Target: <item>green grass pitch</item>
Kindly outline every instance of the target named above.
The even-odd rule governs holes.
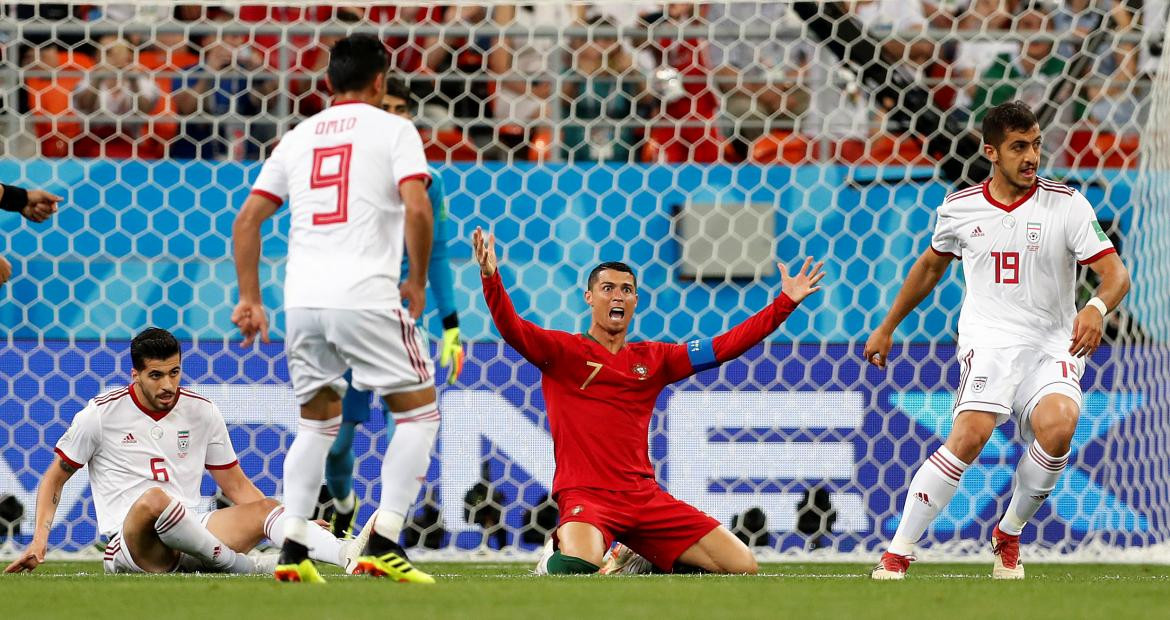
[[[917,563],[904,583],[878,583],[867,580],[868,566],[851,564],[765,564],[757,577],[690,576],[584,577],[532,577],[526,564],[419,563],[438,577],[437,586],[411,586],[329,572],[330,583],[322,586],[279,584],[266,577],[167,575],[104,576],[97,562],[49,562],[30,575],[0,575],[0,616],[6,619],[47,618],[141,620],[192,618],[207,620],[257,618],[326,620],[374,617],[407,620],[459,618],[491,619],[640,618],[671,620],[678,618],[934,618],[938,620],[1043,618],[1108,620],[1170,617],[1170,566],[1028,564],[1028,579],[1022,582],[995,582],[989,578],[990,565]]]

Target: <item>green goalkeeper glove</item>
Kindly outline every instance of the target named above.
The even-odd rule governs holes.
[[[464,351],[460,339],[460,332],[458,327],[453,327],[444,330],[442,337],[442,345],[440,359],[440,365],[444,368],[450,368],[447,379],[447,384],[453,384],[456,380],[462,369],[464,358]]]

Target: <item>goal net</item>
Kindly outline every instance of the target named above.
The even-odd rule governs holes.
[[[986,178],[975,130],[990,105],[1022,98],[1043,118],[1045,175],[1083,191],[1132,272],[1135,284],[1083,376],[1084,405],[1066,474],[1024,534],[1030,557],[1083,560],[1165,559],[1170,528],[1170,307],[1170,69],[1165,49],[1167,2],[1066,0],[670,3],[604,0],[590,3],[306,3],[4,3],[1,27],[0,181],[65,194],[61,213],[39,225],[9,214],[0,243],[14,274],[0,295],[0,555],[13,555],[31,539],[35,488],[71,418],[98,392],[129,381],[128,339],[149,325],[172,329],[184,343],[185,383],[221,406],[243,469],[267,495],[280,496],[283,460],[298,418],[282,347],[281,285],[287,246],[287,210],[265,229],[261,272],[265,304],[275,311],[272,344],[244,351],[229,318],[236,292],[230,240],[232,222],[266,154],[283,132],[329,103],[324,76],[328,45],[349,32],[367,32],[385,39],[396,72],[409,86],[431,164],[444,183],[459,320],[469,359],[454,386],[440,386],[442,428],[428,476],[404,536],[415,552],[461,558],[531,556],[557,522],[549,494],[554,464],[538,371],[500,341],[483,301],[467,238],[479,225],[500,239],[504,280],[523,316],[543,326],[575,332],[587,328],[583,276],[600,260],[624,260],[636,268],[641,289],[632,337],[676,342],[720,333],[764,306],[779,290],[778,260],[793,266],[806,255],[825,260],[829,283],[763,345],[663,392],[650,431],[650,456],[665,489],[716,517],[751,544],[761,557],[872,558],[895,531],[910,477],[948,433],[957,374],[955,335],[963,286],[957,267],[897,332],[891,367],[885,373],[864,365],[860,346],[885,314],[904,276],[929,239],[934,209],[947,193]],[[1022,445],[1011,422],[999,428],[922,544],[924,557],[977,558],[1008,499]],[[100,540],[84,469],[68,484],[50,540],[55,550],[84,554]],[[387,425],[377,414],[357,435],[355,479],[363,523],[377,502]],[[1086,269],[1078,304],[1090,297],[1094,278]],[[442,331],[432,310],[423,319],[432,336]],[[202,488],[211,507],[215,488],[208,476]]]

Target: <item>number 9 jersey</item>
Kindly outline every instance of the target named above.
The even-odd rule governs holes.
[[[966,289],[959,320],[959,349],[974,347],[986,348],[1031,347],[1054,354],[1066,353],[1075,317],[1076,263],[1086,265],[1116,250],[1099,225],[1091,205],[1077,190],[1039,177],[1031,190],[1014,204],[1001,204],[990,195],[987,182],[950,194],[939,209],[930,248],[936,253],[962,259]]]
[[[400,184],[416,178],[428,184],[430,179],[420,134],[410,122],[363,102],[342,101],[307,119],[286,134],[263,165],[251,191],[282,205],[288,201],[291,219],[284,296],[285,308],[391,309],[401,307],[398,287],[404,246],[405,205],[399,193]]]

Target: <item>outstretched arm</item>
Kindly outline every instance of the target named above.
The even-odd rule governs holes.
[[[895,300],[887,316],[866,342],[864,352],[865,359],[879,368],[885,368],[889,352],[892,346],[892,336],[899,323],[936,287],[954,256],[936,251],[932,246],[923,253],[912,267]]]
[[[481,268],[481,276],[485,299],[497,328],[504,340],[534,365],[544,366],[556,357],[560,349],[560,344],[553,332],[541,328],[532,323],[521,318],[517,313],[503,285],[498,272],[494,234],[485,235],[479,226],[473,233],[473,249],[475,257]]]
[[[684,355],[675,354],[669,363],[668,382],[674,382],[693,374],[716,366],[739,356],[763,340],[783,323],[805,297],[820,290],[819,284],[825,276],[822,261],[813,265],[811,256],[805,260],[799,272],[790,276],[786,266],[778,263],[782,278],[782,292],[771,304],[728,331],[711,339],[694,340],[686,344]]]
[[[40,481],[37,492],[34,536],[24,553],[6,567],[5,573],[15,573],[34,570],[38,565],[44,562],[48,544],[48,539],[60,500],[63,486],[78,469],[71,464],[66,462],[58,454]]]

